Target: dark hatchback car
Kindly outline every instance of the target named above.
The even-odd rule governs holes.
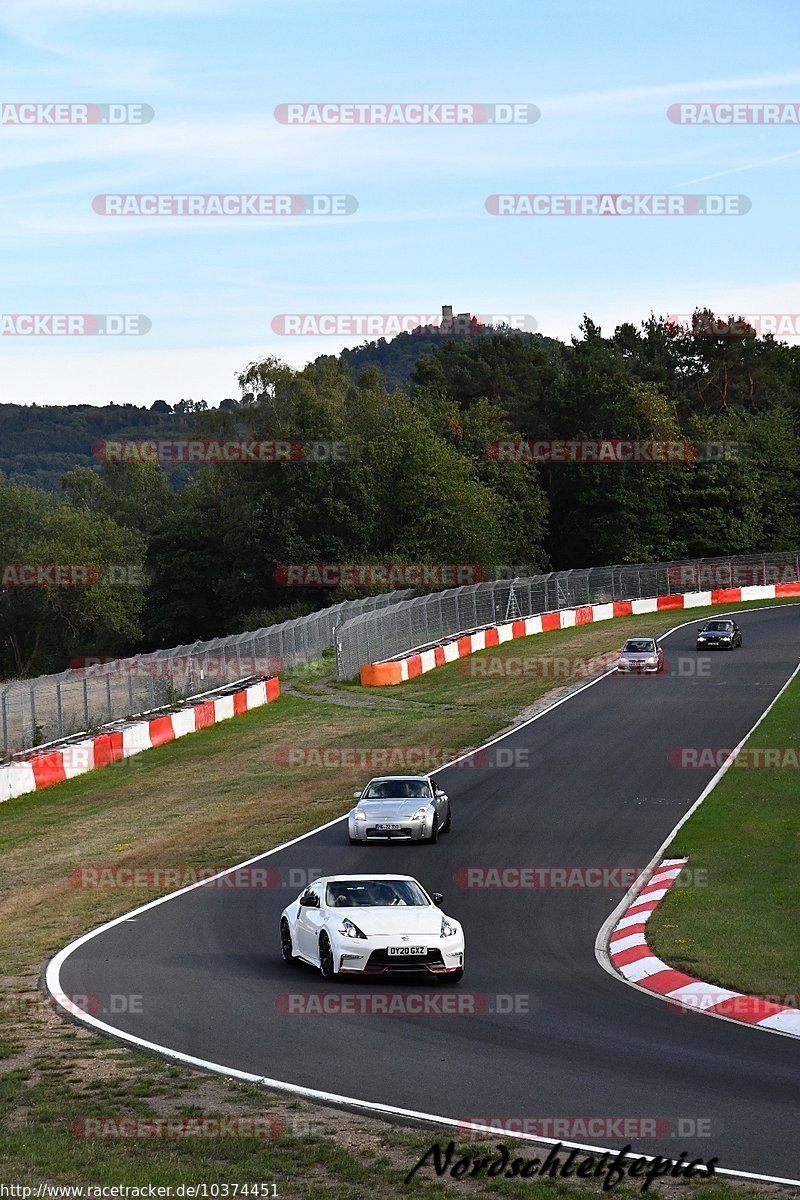
[[[742,636],[740,628],[733,619],[710,619],[697,634],[696,649],[724,649],[731,650],[742,645]]]

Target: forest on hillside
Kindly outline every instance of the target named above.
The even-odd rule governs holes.
[[[62,669],[81,654],[121,654],[256,628],[364,592],[340,588],[288,587],[277,566],[288,563],[440,563],[527,564],[529,571],[724,554],[794,551],[800,540],[800,349],[746,329],[735,336],[690,333],[650,316],[639,328],[624,324],[607,337],[588,317],[570,344],[506,330],[479,337],[447,338],[411,363],[408,388],[390,387],[375,361],[354,370],[351,356],[328,356],[297,371],[270,357],[241,369],[239,399],[219,408],[178,412],[117,406],[64,417],[65,449],[58,494],[34,483],[42,433],[23,434],[0,406],[0,462],[23,453],[33,475],[26,483],[8,471],[0,475],[0,677],[17,677]],[[284,443],[330,442],[347,449],[339,460],[219,461],[187,466],[135,459],[99,462],[91,452],[69,458],[81,438],[187,438],[278,440]],[[630,463],[503,461],[486,448],[515,439],[602,439],[731,444],[741,449],[735,458]],[[76,586],[47,577],[22,587],[9,564],[88,564],[91,578]],[[66,410],[35,409],[44,428]]]

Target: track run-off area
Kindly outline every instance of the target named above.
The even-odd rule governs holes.
[[[66,1004],[75,1016],[108,1033],[212,1070],[379,1113],[386,1110],[439,1124],[475,1121],[515,1129],[551,1128],[554,1140],[614,1150],[629,1142],[637,1153],[719,1159],[718,1171],[800,1182],[797,1130],[800,1098],[800,1040],[700,1015],[685,1015],[604,970],[594,953],[598,933],[625,896],[631,876],[645,867],[714,777],[717,767],[680,768],[676,752],[687,747],[732,748],[744,738],[793,674],[800,657],[800,604],[740,611],[744,648],[711,656],[707,672],[671,672],[669,663],[695,658],[696,620],[663,635],[668,670],[651,677],[603,676],[500,739],[474,769],[465,761],[434,773],[452,800],[453,828],[434,845],[349,846],[344,817],[259,857],[275,886],[221,886],[218,880],[165,896],[76,940],[48,963],[46,985],[55,996],[137,996],[135,1009],[101,1018]],[[325,981],[309,967],[280,961],[278,926],[281,910],[300,890],[291,880],[362,871],[412,874],[430,891],[444,892],[444,911],[462,922],[466,939],[466,973],[459,986],[411,978]],[[525,868],[554,872],[604,869],[604,886],[467,887],[492,869]],[[605,1136],[562,1137],[559,1130],[581,1128],[608,1130]],[[614,1120],[627,1122],[628,1134],[614,1135]]]

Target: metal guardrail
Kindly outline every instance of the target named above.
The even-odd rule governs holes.
[[[323,651],[334,645],[334,629],[349,616],[401,602],[414,593],[412,588],[348,601],[276,625],[249,632],[106,662],[100,661],[61,673],[0,684],[0,732],[3,758],[31,747],[165,706],[252,675],[271,674],[321,658]]]
[[[649,598],[667,594],[800,580],[800,557],[794,552],[785,554],[705,558],[657,564],[616,565],[497,580],[452,589],[403,601],[383,611],[357,615],[341,623],[336,632],[336,671],[339,681],[356,678],[362,664],[383,661],[464,632],[545,611],[633,598]]]

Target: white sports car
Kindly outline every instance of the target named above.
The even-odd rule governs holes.
[[[443,898],[438,892],[430,896],[414,878],[404,875],[342,875],[319,878],[283,911],[280,922],[281,955],[286,963],[298,958],[319,969],[325,979],[334,979],[339,973],[363,975],[422,972],[459,981],[464,971],[464,937],[460,924],[439,911]]]

